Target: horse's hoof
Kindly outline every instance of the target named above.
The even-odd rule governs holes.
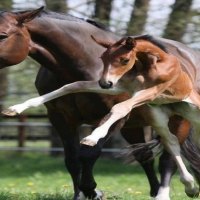
[[[151,199],[154,200],[152,199],[156,200],[170,200],[170,197],[168,196],[159,195],[154,198]]]
[[[104,200],[104,193],[102,191],[95,189],[96,195],[94,198],[94,200]]]
[[[83,138],[80,142],[82,144],[89,146],[95,146],[97,143],[96,142],[91,140],[87,138]]]
[[[104,193],[102,191],[98,190],[95,189],[96,195],[96,196],[91,199],[90,197],[89,199],[94,200],[104,200]],[[80,192],[78,198],[73,200],[88,200],[88,197],[87,197],[82,193],[84,192]]]
[[[186,195],[191,198],[197,198],[199,195],[199,189],[197,188],[195,188],[191,191],[192,190],[188,191],[185,190]]]
[[[1,113],[8,116],[14,116],[18,114],[17,112],[13,110],[8,108],[8,109],[3,110]]]

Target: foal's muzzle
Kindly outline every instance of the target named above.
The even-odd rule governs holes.
[[[101,88],[105,89],[109,89],[112,88],[113,84],[111,81],[106,81],[101,79],[100,81],[99,79],[99,84]]]

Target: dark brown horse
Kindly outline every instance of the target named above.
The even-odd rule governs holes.
[[[101,75],[103,67],[100,59],[96,59],[105,49],[96,44],[92,40],[90,35],[95,34],[113,41],[119,38],[114,34],[107,31],[97,25],[89,23],[85,21],[71,16],[67,16],[55,13],[42,11],[42,9],[19,12],[4,12],[0,13],[0,68],[7,67],[22,62],[28,55],[42,65],[36,80],[36,87],[41,95],[52,91],[60,87],[64,84],[80,80],[98,80]],[[53,101],[46,104],[49,118],[55,128],[60,136],[63,143],[65,155],[65,164],[72,178],[74,186],[74,199],[79,199],[79,194],[81,190],[87,198],[95,198],[97,195],[95,190],[96,184],[92,172],[93,166],[101,152],[101,147],[104,141],[101,142],[98,147],[90,148],[79,145],[79,136],[76,129],[83,123],[96,124],[107,113],[113,104],[127,98],[126,94],[116,97],[110,98],[110,96],[93,94],[72,94]],[[159,187],[159,183],[152,168],[153,162],[142,164],[149,175],[152,188],[152,195],[156,195]],[[143,134],[143,128],[131,127],[126,129],[126,133],[136,131]],[[144,138],[140,136],[135,138],[130,142],[144,142]]]
[[[39,71],[36,82],[36,87],[41,95],[52,91],[70,82],[86,80],[99,80],[102,73],[103,67],[100,59],[96,59],[105,50],[91,40],[91,34],[114,42],[120,38],[113,34],[87,22],[70,16],[67,17],[59,14],[47,12],[42,12],[37,10],[14,13],[10,12],[4,12],[0,14],[0,67],[2,68],[16,64],[22,61],[29,55],[43,66]],[[75,191],[74,199],[79,199],[79,195],[80,189],[87,198],[95,198],[97,195],[95,190],[96,186],[92,173],[93,166],[101,151],[101,148],[106,138],[99,142],[98,146],[91,148],[79,145],[79,137],[76,131],[78,126],[83,123],[94,124],[98,123],[114,104],[127,99],[130,95],[126,94],[115,96],[91,94],[73,94],[57,99],[46,104],[49,118],[61,137],[64,146],[66,166],[72,177]],[[143,116],[146,116],[145,106],[134,113],[121,131],[125,138],[131,143],[144,142],[143,127],[147,125]],[[153,167],[153,160],[148,163],[143,163],[142,165],[146,172],[151,185],[151,194],[156,195],[159,187],[159,183],[155,175]],[[180,45],[175,43],[171,45],[167,40],[166,45],[175,48]],[[171,169],[161,166],[160,168],[165,171],[171,173]],[[175,54],[178,54],[183,61],[187,61],[176,50]],[[130,137],[134,131],[136,133],[134,137]],[[144,158],[137,158],[141,163]],[[169,175],[166,179],[170,179]]]

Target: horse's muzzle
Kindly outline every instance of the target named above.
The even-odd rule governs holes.
[[[112,88],[113,84],[111,81],[106,81],[101,79],[100,81],[99,79],[99,84],[101,88],[105,89],[109,89]]]

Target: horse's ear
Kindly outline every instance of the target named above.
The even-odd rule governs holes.
[[[43,9],[44,9],[44,6],[40,7],[40,8],[33,10],[20,12],[16,13],[16,19],[18,22],[18,24],[22,24],[28,22],[32,20],[37,16],[38,16]]]
[[[136,45],[136,40],[135,39],[131,37],[127,37],[126,39],[125,46],[128,50],[132,50]]]
[[[92,35],[91,34],[91,38],[98,44],[106,48],[108,48],[113,44],[110,42],[104,41],[96,38]]]

